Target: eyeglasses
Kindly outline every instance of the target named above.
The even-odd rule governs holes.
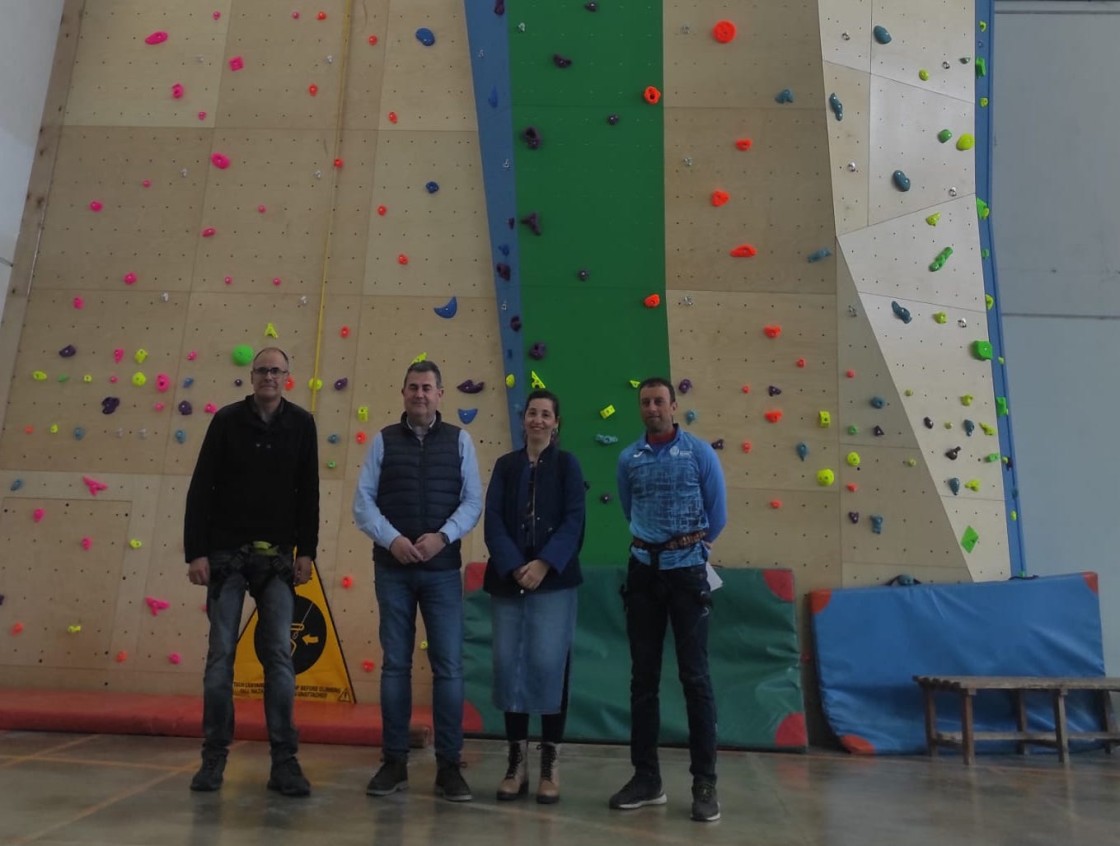
[[[277,377],[282,375],[286,375],[288,371],[279,367],[268,367],[260,366],[252,369],[252,373],[259,376],[268,376]]]

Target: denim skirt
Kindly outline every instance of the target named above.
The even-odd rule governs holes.
[[[549,714],[561,712],[565,669],[572,643],[577,612],[577,588],[569,588],[555,591],[529,592],[514,597],[492,596],[493,704],[502,711],[518,713]]]

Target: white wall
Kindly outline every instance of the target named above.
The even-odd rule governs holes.
[[[1117,447],[1120,416],[1120,178],[1116,139],[1120,131],[1120,90],[1116,78],[1120,23],[1120,2],[1042,2],[997,0],[994,27],[993,98],[994,141],[992,214],[996,264],[1002,313],[1026,566],[1036,576],[1093,569],[1099,573],[1106,666],[1111,675],[1120,675],[1120,451]]]
[[[3,308],[31,170],[57,39],[64,0],[0,0],[0,101],[0,313]]]

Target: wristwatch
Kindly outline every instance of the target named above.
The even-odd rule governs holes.
[[[438,533],[442,539],[445,545],[450,545],[451,541],[446,533],[442,531]]]

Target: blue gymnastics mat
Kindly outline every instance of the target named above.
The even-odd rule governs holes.
[[[986,675],[1077,676],[1105,675],[1096,573],[1088,573],[981,583],[811,591],[808,599],[822,706],[829,726],[847,751],[865,754],[909,754],[925,752],[923,700],[913,676]],[[976,731],[999,731],[1015,727],[1011,696],[1005,692],[986,692],[975,696],[974,717]],[[1090,693],[1078,692],[1067,697],[1069,730],[1088,731],[1100,728],[1099,709]],[[959,698],[942,696],[937,699],[939,729],[960,731]],[[1053,729],[1053,716],[1048,697],[1027,697],[1031,727]],[[977,752],[1010,751],[1012,743],[978,743]]]

